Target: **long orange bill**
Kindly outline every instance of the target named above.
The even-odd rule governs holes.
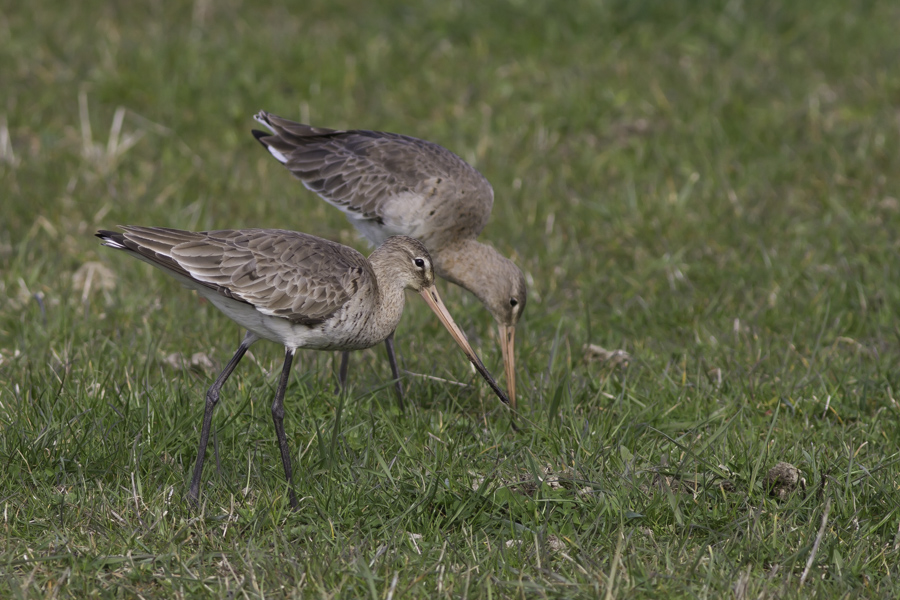
[[[502,402],[509,406],[510,402],[506,395],[483,364],[470,345],[461,329],[455,323],[441,299],[435,286],[429,286],[421,290],[420,294],[428,305],[436,314],[470,361],[495,392]]]
[[[516,385],[515,362],[515,347],[514,343],[515,331],[515,327],[500,324],[499,329],[500,339],[502,355],[504,363],[508,395],[513,410],[517,408],[516,401]]]

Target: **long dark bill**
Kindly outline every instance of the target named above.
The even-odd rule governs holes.
[[[437,315],[441,322],[464,352],[466,356],[480,374],[487,382],[501,401],[510,407],[510,401],[470,345],[461,329],[456,324],[439,296],[437,289],[433,285],[422,289],[420,294],[428,305]],[[518,430],[514,422],[512,422],[513,428]]]

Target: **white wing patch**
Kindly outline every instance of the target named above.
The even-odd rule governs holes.
[[[103,245],[111,248],[118,249],[126,250],[127,248],[123,245],[111,239],[107,238],[103,238]]]
[[[277,150],[271,146],[266,145],[266,148],[280,163],[285,164],[288,162],[288,158],[282,153]]]
[[[277,135],[277,133],[268,123],[265,119],[261,117],[259,113],[252,117],[259,123],[267,128],[272,133]]]
[[[266,148],[280,163],[285,164],[288,162],[287,156],[267,144],[264,144]],[[278,132],[270,126],[268,122],[257,114],[253,116],[255,120],[269,130],[272,134],[277,136]]]

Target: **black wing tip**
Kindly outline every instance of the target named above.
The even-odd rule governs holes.
[[[127,248],[125,235],[123,233],[107,230],[98,230],[95,234],[95,236],[102,240],[102,245],[116,249],[121,249],[123,250]]]
[[[271,132],[266,132],[259,130],[253,129],[251,132],[256,140],[264,146],[268,146],[263,138],[271,136]]]
[[[108,230],[101,229],[96,232],[95,236],[103,240],[107,240],[107,239],[115,241],[124,240],[124,234],[120,232]]]

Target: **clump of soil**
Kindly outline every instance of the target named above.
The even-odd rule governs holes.
[[[790,463],[784,462],[779,462],[769,470],[764,480],[764,487],[768,490],[770,495],[779,499],[783,500],[795,490],[798,486],[802,489],[806,489],[806,481],[800,475],[799,469]]]

